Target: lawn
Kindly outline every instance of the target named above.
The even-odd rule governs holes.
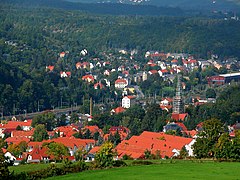
[[[172,179],[212,179],[240,179],[240,163],[218,162],[200,162],[194,161],[196,162],[188,161],[166,161],[168,162],[158,163],[152,165],[130,166],[121,168],[117,168],[101,170],[97,170],[85,171],[80,173],[70,174],[63,176],[48,178],[48,180],[84,180],[88,179],[121,180],[131,179],[136,180],[143,180]]]
[[[27,165],[12,166],[9,167],[10,172],[14,171],[14,173],[19,174],[17,173],[26,172],[35,171],[43,169],[47,169],[50,165],[51,164],[25,164]],[[58,166],[63,165],[61,164],[55,164]]]

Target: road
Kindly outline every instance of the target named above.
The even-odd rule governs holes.
[[[145,97],[143,93],[140,89],[139,86],[134,86],[134,88],[137,94],[137,99],[141,99]]]

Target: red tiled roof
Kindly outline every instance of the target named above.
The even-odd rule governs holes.
[[[7,142],[9,144],[10,143],[14,144],[18,144],[23,141],[28,142],[26,143],[30,142],[30,139],[25,137],[10,137],[6,139],[5,142]]]
[[[36,148],[32,148],[34,149],[28,154],[32,156],[32,160],[39,160],[39,161],[43,160],[44,157],[51,157],[47,154],[47,150],[49,150],[45,147],[34,147]]]
[[[2,148],[3,153],[5,154],[7,151],[7,149]]]
[[[31,127],[32,121],[33,120],[26,120],[24,121],[8,121],[6,125],[5,123],[1,128],[10,129],[15,129],[18,127],[16,126],[24,127],[22,126],[27,126]]]
[[[157,74],[159,72],[156,70],[150,70],[149,72],[152,74]]]
[[[127,111],[122,107],[118,107],[114,109],[113,110],[115,114],[117,114],[121,113],[125,111]]]
[[[187,130],[186,126],[182,123],[178,122],[174,123],[176,124],[180,127],[181,127],[183,131],[187,131]]]
[[[54,66],[49,65],[48,67],[47,65],[47,69],[50,71],[53,71],[54,70]]]
[[[79,132],[79,130],[74,127],[70,125],[71,126],[64,126],[58,127],[53,131],[56,133],[60,132],[60,135],[63,136],[70,137],[77,132]]]
[[[172,119],[178,121],[184,121],[188,114],[186,113],[181,114],[173,113],[172,114]]]
[[[168,73],[168,70],[166,69],[160,70],[162,73]]]
[[[29,137],[33,136],[34,130],[34,129],[29,130],[31,131],[18,131],[16,130],[12,131],[11,137],[12,136],[13,137]]]
[[[94,126],[86,126],[82,129],[86,129],[84,130],[88,129],[91,133],[92,135],[97,132],[100,132],[98,133],[103,134],[102,130],[97,126],[96,125]]]
[[[186,138],[177,136],[169,135],[162,133],[163,132],[159,133],[145,131],[139,136],[133,136],[128,140],[122,141],[116,148],[117,151],[120,156],[123,156],[124,154],[131,155],[135,156],[136,154],[134,153],[138,153],[137,156],[144,155],[145,150],[147,149],[152,152],[151,153],[155,154],[157,152],[155,151],[160,151],[161,156],[164,157],[166,156],[171,157],[174,155],[173,149],[181,150],[183,146],[190,143],[193,139],[191,138]]]
[[[89,154],[93,154],[97,153],[100,149],[102,147],[98,146],[96,146],[92,148],[89,152]]]
[[[191,136],[192,137],[196,136],[197,135],[197,131],[196,130],[192,130],[190,131],[185,131],[186,134]]]
[[[92,81],[94,81],[94,77],[91,75],[86,75],[82,77],[82,80],[88,80],[88,79]]]
[[[127,81],[124,79],[117,79],[115,82],[115,84],[127,84]]]

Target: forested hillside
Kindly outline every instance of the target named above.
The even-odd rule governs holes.
[[[199,11],[211,11],[215,10],[220,11],[233,11],[240,10],[240,2],[237,0],[227,1],[229,0],[219,0],[215,1],[207,0],[140,0],[136,1],[130,0],[111,0],[107,1],[101,0],[67,0],[65,1],[75,2],[90,3],[94,3],[101,2],[105,4],[108,3],[121,3],[139,5],[152,5],[162,7],[176,7],[187,10],[192,9]]]
[[[94,91],[91,85],[87,85],[80,79],[86,72],[76,72],[75,63],[80,60],[79,53],[83,48],[87,48],[89,52],[88,56],[84,60],[92,59],[95,57],[101,57],[103,51],[119,49],[138,49],[141,56],[148,50],[153,50],[167,52],[185,52],[194,54],[198,57],[206,57],[211,54],[218,54],[220,58],[231,57],[239,57],[239,52],[240,46],[239,42],[240,36],[239,32],[240,26],[239,21],[191,17],[155,17],[94,15],[85,13],[78,11],[71,11],[58,9],[40,8],[26,8],[1,4],[0,8],[0,38],[1,76],[1,107],[4,107],[5,113],[9,115],[14,112],[23,113],[23,110],[30,112],[40,109],[47,109],[58,106],[60,101],[65,102],[69,105],[77,102],[79,104],[83,103],[83,97],[88,98],[91,96],[96,103],[107,97],[112,96],[109,89]],[[67,70],[72,72],[72,79],[61,79],[59,73],[63,70]],[[50,73],[46,73],[46,65],[55,65],[55,72]],[[69,55],[63,60],[58,58],[61,51],[68,51]]]

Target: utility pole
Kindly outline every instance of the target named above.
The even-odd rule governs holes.
[[[40,111],[39,108],[39,99],[38,102],[38,113]]]
[[[90,116],[92,116],[92,96],[90,99]]]

